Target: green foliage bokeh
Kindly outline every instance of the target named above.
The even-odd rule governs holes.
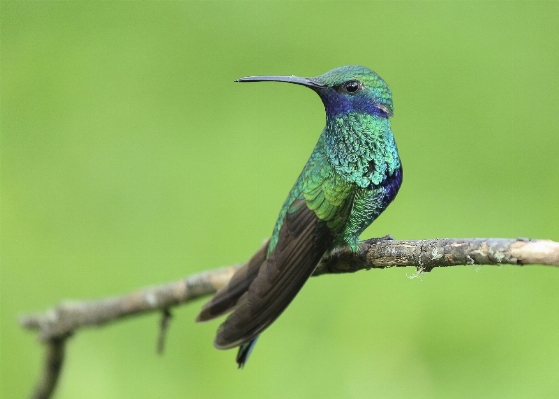
[[[314,76],[341,65],[363,64],[377,71],[392,88],[395,105],[393,127],[404,166],[404,184],[397,199],[363,236],[393,235],[401,239],[445,237],[532,237],[559,240],[559,3],[555,2],[300,2],[29,2],[1,2],[1,397],[14,399],[29,394],[42,362],[42,347],[15,323],[18,313],[44,309],[66,298],[100,298],[244,260],[269,236],[279,208],[316,142],[325,120],[321,103],[312,91],[288,84],[233,84],[233,80],[246,75],[271,74]],[[164,357],[154,355],[158,316],[152,315],[78,333],[71,341],[57,398],[284,398],[559,398],[559,272],[551,267],[509,267],[445,268],[412,280],[413,268],[313,278],[281,318],[263,335],[244,372],[235,369],[234,352],[218,352],[210,345],[218,323],[193,324],[199,303],[175,309]]]

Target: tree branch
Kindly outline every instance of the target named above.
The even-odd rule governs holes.
[[[33,330],[39,330],[39,339],[44,342],[52,339],[70,334],[79,328],[91,326],[100,326],[126,317],[149,312],[162,311],[212,293],[226,284],[240,265],[236,265],[199,273],[178,281],[143,289],[121,296],[97,300],[79,301],[64,301],[57,306],[42,313],[23,315],[19,321],[22,327]]]
[[[162,342],[168,320],[170,308],[213,293],[227,283],[234,273],[242,264],[204,272],[187,277],[178,281],[140,290],[120,296],[106,299],[83,301],[66,301],[53,308],[42,313],[23,315],[19,322],[23,328],[39,331],[39,339],[47,345],[47,354],[41,382],[31,398],[49,398],[56,383],[61,369],[66,339],[78,329],[90,326],[100,326],[133,315],[157,311],[163,313],[161,338],[158,347],[162,348]],[[482,265],[529,265],[533,264],[559,266],[559,243],[548,240],[510,239],[437,239],[431,240],[397,241],[388,236],[380,239],[370,239],[360,243],[360,250],[354,253],[345,248],[336,249],[322,259],[313,275],[349,273],[364,269],[415,266],[420,273],[429,272],[436,267]]]
[[[345,248],[338,249],[322,259],[314,273],[318,275],[329,273],[344,273],[353,272],[364,269],[415,266],[419,272],[429,272],[436,267],[484,265],[542,265],[559,266],[559,243],[549,240],[531,240],[526,238],[512,239],[493,238],[477,239],[442,239],[399,241],[386,239],[371,239],[361,242],[359,253],[352,253]]]

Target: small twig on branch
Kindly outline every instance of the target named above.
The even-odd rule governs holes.
[[[156,350],[159,355],[163,355],[165,345],[166,337],[169,325],[172,315],[169,309],[164,309],[162,313],[160,324],[160,328],[157,342],[157,346]]]
[[[58,381],[64,358],[65,352],[65,344],[68,336],[50,339],[50,340],[46,342],[46,352],[44,364],[40,380],[31,396],[31,399],[49,399]]]
[[[437,267],[479,265],[528,265],[533,264],[559,266],[559,243],[548,240],[508,239],[444,239],[405,241],[399,241],[387,238],[366,240],[360,244],[360,251],[354,253],[345,248],[336,249],[322,259],[313,275],[349,273],[364,269],[415,266],[419,272],[428,272]],[[168,312],[170,308],[213,293],[226,284],[240,265],[199,273],[178,281],[140,290],[123,296],[97,300],[65,302],[43,313],[23,315],[20,319],[21,327],[32,330],[39,330],[39,339],[48,345],[46,362],[41,381],[32,398],[48,398],[55,386],[62,364],[65,340],[80,327],[99,326],[133,315],[155,311]],[[160,346],[167,327],[168,316],[164,316],[161,326]]]

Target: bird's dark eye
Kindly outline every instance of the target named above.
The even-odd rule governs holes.
[[[363,88],[362,83],[356,80],[352,80],[347,82],[343,85],[343,86],[345,90],[346,91],[351,94],[355,93],[361,90]]]

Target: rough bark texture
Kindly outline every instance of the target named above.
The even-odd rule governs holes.
[[[479,239],[441,239],[404,241],[371,239],[363,242],[358,253],[351,253],[345,248],[333,251],[330,255],[324,257],[315,271],[314,275],[329,273],[344,273],[353,272],[363,269],[414,266],[421,272],[429,272],[436,267],[479,265],[501,265],[505,264],[514,265],[534,264],[559,266],[559,243],[548,240],[508,239]]]

